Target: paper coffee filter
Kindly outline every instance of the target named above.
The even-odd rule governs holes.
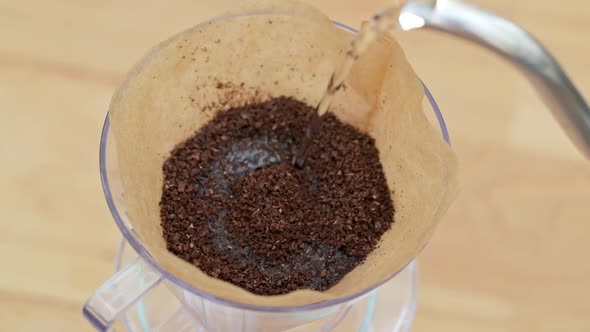
[[[239,15],[270,14],[268,13],[279,14],[281,13],[290,15],[301,16],[315,21],[318,23],[322,23],[331,25],[333,24],[325,14],[319,11],[314,7],[304,2],[296,0],[250,0],[240,2],[237,6],[221,15],[220,17]]]
[[[278,306],[304,305],[355,294],[382,282],[400,270],[416,256],[425,244],[456,191],[456,166],[454,156],[439,132],[431,126],[421,109],[423,94],[422,87],[399,46],[391,37],[383,38],[358,61],[344,89],[338,93],[332,111],[341,119],[372,135],[375,139],[396,210],[394,226],[384,234],[378,248],[360,265],[329,290],[323,292],[300,290],[277,296],[259,296],[226,282],[210,277],[191,264],[186,262],[167,251],[160,224],[159,208],[163,179],[162,166],[174,146],[191,136],[218,112],[233,106],[280,96],[291,96],[315,106],[322,95],[331,74],[344,57],[352,35],[336,27],[321,13],[306,5],[293,1],[275,1],[265,0],[248,3],[226,15],[175,36],[158,46],[133,69],[112,99],[109,117],[115,140],[127,214],[131,225],[152,257],[168,272],[193,287],[217,298],[251,305]]]

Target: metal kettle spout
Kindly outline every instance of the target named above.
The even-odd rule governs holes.
[[[590,160],[590,110],[587,103],[556,60],[532,35],[513,22],[477,7],[458,0],[410,0],[401,10],[399,18],[399,24],[403,30],[410,30],[418,28],[427,28],[445,32],[471,41],[485,47],[499,55],[517,67],[529,80],[570,139],[585,156]]]

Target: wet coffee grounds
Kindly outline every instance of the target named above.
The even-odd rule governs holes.
[[[193,136],[175,148],[163,166],[164,176],[163,194],[160,203],[161,223],[168,250],[212,276],[227,281],[259,295],[279,295],[298,289],[327,290],[361,262],[377,245],[381,235],[392,226],[394,210],[376,147],[371,137],[340,121],[330,112],[322,118],[322,130],[315,136],[304,168],[292,166],[293,156],[315,109],[294,99],[281,97],[266,102],[248,105],[221,112]]]

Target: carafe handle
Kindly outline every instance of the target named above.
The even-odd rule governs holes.
[[[590,160],[590,109],[587,103],[556,60],[532,35],[513,22],[482,9],[464,2],[455,0],[410,0],[404,7],[400,14],[399,22],[402,29],[407,30],[424,27],[445,32],[463,38],[490,49],[510,62],[523,72],[535,88],[538,93],[571,140],[586,157]]]
[[[124,313],[156,287],[163,281],[162,275],[143,259],[139,256],[127,266],[113,276],[93,293],[84,306],[83,311],[84,315],[94,326],[98,331],[109,331],[113,325]],[[149,330],[154,332],[163,331],[177,331],[182,332],[195,331],[196,327],[195,320],[189,312],[181,305],[176,312],[171,315],[167,320],[157,326],[151,326],[149,321],[143,322],[144,326],[144,330]],[[147,316],[141,319],[147,319]]]

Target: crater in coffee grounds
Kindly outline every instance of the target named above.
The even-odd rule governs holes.
[[[291,162],[315,109],[294,99],[282,97],[221,112],[193,136],[176,147],[164,164],[164,184],[160,206],[162,227],[168,250],[212,276],[227,281],[259,295],[279,295],[298,289],[327,290],[363,261],[374,248],[383,233],[391,227],[394,211],[389,191],[373,139],[327,112],[322,119],[322,130],[314,136],[304,168],[294,167]]]

